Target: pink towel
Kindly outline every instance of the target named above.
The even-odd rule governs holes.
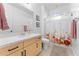
[[[0,29],[5,30],[9,29],[9,27],[7,23],[7,19],[6,19],[4,7],[2,3],[0,3],[0,21],[1,25],[0,23]]]
[[[74,36],[75,40],[77,37],[77,22],[75,20],[74,31],[75,36],[74,34],[75,38]]]
[[[0,18],[0,29],[2,29],[1,20],[1,15]]]
[[[0,12],[0,29],[2,29],[2,23],[1,23],[2,21],[1,21],[1,12]],[[0,5],[1,8],[1,5]],[[1,10],[0,11],[1,11]]]
[[[72,35],[72,38],[77,38],[77,28],[76,21],[74,19],[72,22],[72,28],[71,29],[72,33],[71,31]]]

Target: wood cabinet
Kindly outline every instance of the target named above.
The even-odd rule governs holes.
[[[43,41],[39,40],[35,43],[36,45],[36,55],[38,55],[42,50],[42,42]]]
[[[8,47],[3,47],[5,48],[0,48],[0,56],[8,56],[6,55],[10,54],[8,50]]]
[[[24,47],[26,47],[33,43],[38,42],[36,41],[41,40],[41,36],[37,36],[37,37],[32,38],[28,40],[25,39],[24,42]]]
[[[19,50],[9,55],[10,56],[23,56],[23,50]]]
[[[13,45],[9,46],[10,48],[8,50],[10,54],[15,52],[16,51],[17,51],[23,48],[23,42],[19,42],[21,43],[14,43]]]
[[[16,43],[15,41],[15,43],[3,48],[0,48],[0,55],[3,56],[35,56],[39,54],[41,52],[42,48],[42,44],[41,37],[39,35],[38,37],[30,38],[32,39],[25,40],[21,42]]]
[[[40,39],[36,40],[36,41],[32,43],[28,46],[27,46],[23,49],[27,51],[25,51],[26,56],[33,56],[37,55],[41,52],[42,48],[42,41]]]
[[[36,50],[35,43],[33,43],[33,44],[29,46],[24,48],[26,51],[26,56],[32,56],[36,55]]]
[[[23,48],[23,42],[17,42],[19,43],[14,43],[5,47],[1,48],[0,49],[0,56],[6,56],[18,50]]]

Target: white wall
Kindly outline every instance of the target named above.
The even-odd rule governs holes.
[[[45,27],[46,23],[45,22],[47,18],[47,13],[44,6],[42,5],[40,4],[42,3],[37,3],[39,4],[36,3],[34,4],[30,4],[32,5],[32,9],[34,13],[34,20],[36,23],[36,15],[39,15],[40,19],[40,28],[36,28],[36,25],[34,25],[35,32],[41,33],[44,37],[45,33]],[[34,24],[35,24],[35,23],[34,22]]]
[[[45,36],[46,32],[46,26],[47,22],[46,24],[47,14],[44,6],[41,6],[41,33],[43,37]]]
[[[46,32],[49,33],[53,34],[55,31],[61,35],[62,34],[66,32],[69,32],[70,34],[71,30],[71,22],[70,18],[65,18],[66,19],[53,20],[55,19],[51,20],[49,18],[47,22],[46,20]]]
[[[26,11],[23,10],[18,7],[12,5],[8,3],[6,4],[4,4],[6,15],[7,19],[10,29],[14,31],[15,32],[22,32],[23,30],[23,25],[29,25],[27,26],[31,29],[29,30],[33,30],[33,12],[30,11],[26,9]]]
[[[62,8],[60,6],[58,9],[54,9],[51,11],[50,12],[47,19],[48,19],[47,24],[46,32],[48,32],[49,34],[49,32],[53,33],[55,30],[59,33],[69,32],[70,34],[71,30],[71,21],[72,19],[71,14],[69,9],[71,9],[66,7],[68,6]],[[51,18],[53,18],[55,14],[59,14],[60,17],[61,15],[61,19],[56,20],[52,19],[51,21]]]
[[[42,24],[41,26],[41,19],[42,21],[41,17],[42,19],[41,12],[42,14],[41,9],[41,5],[36,3],[32,3],[31,6],[32,6],[32,10],[34,13],[34,21],[33,19],[34,23],[33,21],[34,27],[34,32],[39,33],[41,33],[41,29],[43,28],[41,28]],[[38,29],[36,26],[36,15],[40,16],[39,17],[40,23],[40,27]]]
[[[32,7],[31,8],[35,14],[40,15],[41,15],[41,7],[40,3],[32,3],[31,5]]]
[[[57,30],[58,30],[58,32],[60,32],[60,30],[62,31],[60,27],[62,26],[58,26],[60,22],[61,23],[61,25],[63,25],[62,27],[62,29],[64,29],[65,32],[70,32],[71,31],[71,27],[70,26],[72,25],[70,23],[72,18],[70,15],[70,8],[69,8],[70,6],[67,5],[67,6],[64,6],[62,8],[60,7],[59,8],[54,8],[54,9],[52,9],[52,11],[46,11],[46,8],[45,8],[46,7],[40,4],[32,4],[32,7],[35,14],[37,14],[40,15],[40,20],[41,20],[41,32],[43,36],[46,32],[53,32],[54,28],[50,26],[49,24],[50,24],[50,22],[51,22],[51,25],[53,25],[54,23],[57,24],[56,27]],[[48,18],[47,17],[52,17],[52,14],[59,13],[59,14],[62,14],[65,15],[65,17],[63,17],[63,19],[61,21],[58,21],[59,23],[57,24],[57,21],[55,21],[54,22],[52,21],[52,22],[51,21],[50,22],[45,22],[46,19],[51,20]],[[40,29],[37,29],[37,28],[35,30],[37,30],[37,32],[40,32]],[[48,27],[46,27],[46,29],[45,29],[45,26],[48,26]],[[48,14],[48,12],[50,13]],[[49,23],[49,24],[48,24]],[[47,24],[48,24],[48,25]],[[64,25],[63,25],[64,24]],[[48,25],[49,25],[49,26]],[[55,26],[54,26],[55,27]],[[60,28],[60,29],[59,28]]]

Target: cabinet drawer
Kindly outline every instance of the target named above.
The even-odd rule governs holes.
[[[6,55],[10,54],[7,47],[3,48],[0,48],[0,56],[8,56]]]
[[[0,55],[4,55],[2,56],[8,55],[22,48],[23,48],[23,42],[17,42],[19,43],[15,43],[3,48],[0,48]]]
[[[19,50],[9,55],[10,56],[23,56],[23,50],[21,50],[23,49]]]
[[[23,42],[19,42],[19,43],[14,44],[8,47],[10,48],[8,50],[10,53],[14,52],[23,48]]]
[[[41,40],[41,39],[40,35],[39,37],[35,37],[27,40],[24,40],[24,47],[28,46],[33,43],[39,40]]]

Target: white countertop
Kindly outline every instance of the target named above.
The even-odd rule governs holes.
[[[33,37],[39,36],[41,34],[33,33],[26,33],[25,35],[21,34],[14,36],[6,37],[0,38],[0,48],[4,47],[12,43],[22,41],[26,39],[27,40]]]

